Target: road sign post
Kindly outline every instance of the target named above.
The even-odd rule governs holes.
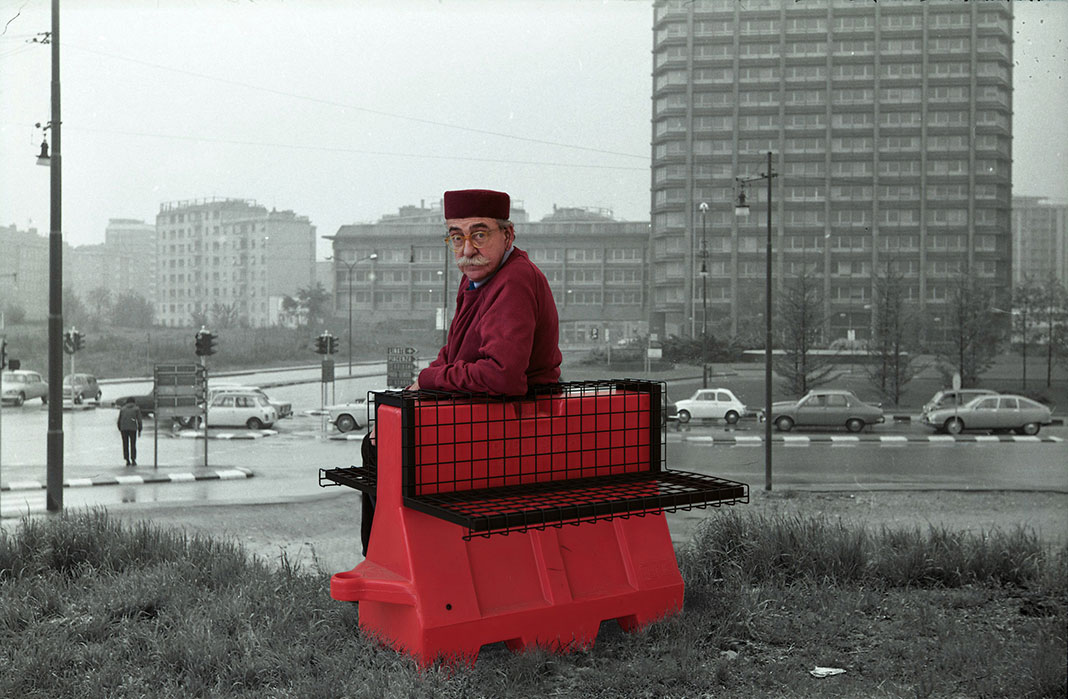
[[[208,465],[207,444],[207,407],[206,403],[207,389],[207,368],[202,355],[201,364],[191,363],[179,363],[157,364],[154,373],[154,419],[156,427],[155,434],[155,466],[158,467],[158,433],[159,418],[203,418],[205,427],[204,466]]]
[[[387,388],[406,388],[414,382],[415,376],[415,368],[417,357],[417,350],[412,347],[387,347]]]

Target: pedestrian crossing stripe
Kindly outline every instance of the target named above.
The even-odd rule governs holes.
[[[809,446],[815,444],[826,444],[834,446],[848,446],[862,444],[876,444],[882,446],[901,446],[909,444],[921,444],[944,445],[959,443],[989,444],[994,443],[1060,443],[1065,440],[1061,437],[1050,435],[929,435],[925,436],[887,435],[825,435],[776,435],[772,437],[772,442],[780,442],[785,446]],[[716,445],[751,446],[762,444],[764,439],[763,435],[701,435],[689,436],[668,433],[668,441]],[[347,438],[353,439],[362,437],[351,436]],[[340,435],[338,439],[346,438]]]

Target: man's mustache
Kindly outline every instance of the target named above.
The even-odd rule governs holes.
[[[485,266],[489,264],[489,260],[480,254],[476,254],[470,257],[466,256],[463,256],[456,259],[456,263],[458,267],[475,266]]]

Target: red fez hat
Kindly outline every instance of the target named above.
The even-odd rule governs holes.
[[[510,214],[510,199],[507,193],[490,190],[473,189],[465,190],[448,191],[444,193],[444,219],[481,218],[508,219]]]

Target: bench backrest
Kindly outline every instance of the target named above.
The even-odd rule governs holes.
[[[402,489],[407,497],[648,471],[660,471],[662,462],[661,383],[640,381],[607,385],[602,382],[579,382],[559,385],[561,390],[519,399],[457,398],[446,400],[407,399],[402,401]],[[375,398],[379,404],[391,402],[387,393]]]

